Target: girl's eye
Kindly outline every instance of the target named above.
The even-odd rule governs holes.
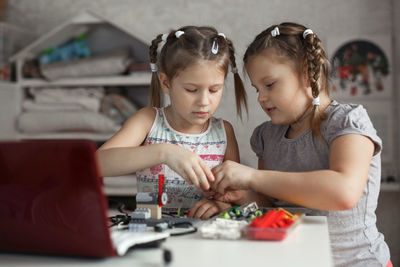
[[[210,89],[209,92],[212,93],[216,93],[220,90],[218,89]]]
[[[269,83],[265,85],[265,87],[270,89],[275,83],[276,82],[271,82],[273,83]]]
[[[193,89],[185,88],[185,90],[191,93],[195,93],[197,90],[198,89]]]

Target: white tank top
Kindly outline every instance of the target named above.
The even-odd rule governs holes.
[[[156,108],[156,116],[151,129],[143,145],[148,145],[160,143],[168,143],[178,145],[199,155],[210,169],[222,163],[224,158],[227,142],[226,134],[223,120],[211,117],[210,122],[206,131],[199,134],[187,134],[176,131],[169,124],[165,116],[164,108]],[[202,198],[202,191],[198,189],[193,185],[188,184],[184,179],[165,164],[162,164],[141,170],[136,172],[138,192],[158,192],[158,174],[164,174],[165,184],[168,196],[168,202],[163,208],[163,212],[176,212],[179,208],[183,211],[190,209],[196,202]]]

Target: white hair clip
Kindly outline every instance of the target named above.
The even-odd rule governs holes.
[[[303,33],[303,38],[306,39],[306,36],[310,34],[313,34],[313,31],[310,29],[306,29]]]
[[[185,31],[176,31],[175,34],[176,38],[178,38],[185,33],[183,32]]]
[[[276,36],[280,35],[280,32],[278,27],[276,26],[271,32],[272,37],[276,37]]]
[[[218,47],[219,49],[218,44],[216,41],[216,39],[214,39],[213,42],[212,46],[211,51],[213,54],[217,54],[218,52]]]
[[[151,71],[153,72],[157,72],[158,70],[158,68],[156,63],[150,63]]]
[[[320,104],[320,99],[318,95],[317,97],[313,98],[312,105],[315,106],[319,106]]]
[[[162,41],[164,41],[164,43],[167,39],[169,34],[168,33],[164,33],[162,36]]]
[[[217,54],[218,52],[219,47],[217,41],[216,43],[217,39],[214,39],[213,42],[212,46],[211,51],[213,54]],[[224,33],[218,33],[218,36],[220,36],[224,38],[225,40],[226,38],[226,37]]]

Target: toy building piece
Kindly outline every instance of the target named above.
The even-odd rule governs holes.
[[[131,216],[133,220],[134,219],[141,219],[145,220],[146,219],[150,219],[151,217],[151,210],[147,208],[136,208],[135,211],[133,211]]]
[[[150,210],[151,218],[154,219],[161,219],[161,208],[158,204],[158,194],[156,193],[149,193],[141,192],[136,194],[136,203],[137,209],[139,208],[140,209],[145,208]]]
[[[164,181],[164,175],[160,173],[158,181],[159,183],[159,187],[158,196],[159,206],[164,207],[168,200],[168,197],[166,191],[166,187]]]
[[[132,223],[129,223],[128,228],[130,232],[146,232],[147,228],[147,225],[143,223],[139,223],[131,222]]]
[[[258,210],[258,206],[256,202],[252,202],[247,204],[246,204],[239,207],[238,210],[239,211],[241,212],[242,216],[246,217],[252,212],[256,212]]]
[[[151,213],[151,218],[159,220],[162,216],[162,211],[161,207],[165,205],[167,203],[168,199],[164,182],[164,175],[160,173],[158,181],[158,189],[159,187],[158,193],[146,193],[142,192],[137,194],[136,196],[136,200],[137,208],[146,208],[150,209]]]
[[[221,218],[217,218],[214,220],[208,221],[202,224],[199,229],[200,233],[203,238],[220,239],[228,239],[235,240],[241,238],[241,232],[249,223],[245,221],[238,221],[227,219]]]
[[[163,223],[159,223],[154,226],[154,231],[157,232],[162,232],[168,229],[168,223],[164,222]]]

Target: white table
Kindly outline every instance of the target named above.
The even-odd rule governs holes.
[[[285,266],[308,267],[319,266],[317,267],[333,266],[326,217],[321,216],[305,217],[303,221],[285,240],[277,242],[273,241],[221,240],[215,240],[203,239],[199,233],[168,238],[161,246],[169,249],[172,253],[172,261],[168,267],[185,267],[208,266],[228,267],[241,266],[246,267],[273,266],[281,267]],[[0,253],[0,266],[110,266],[114,267],[127,266],[163,266],[162,249],[134,249],[123,257],[103,259],[90,259],[10,254]]]

